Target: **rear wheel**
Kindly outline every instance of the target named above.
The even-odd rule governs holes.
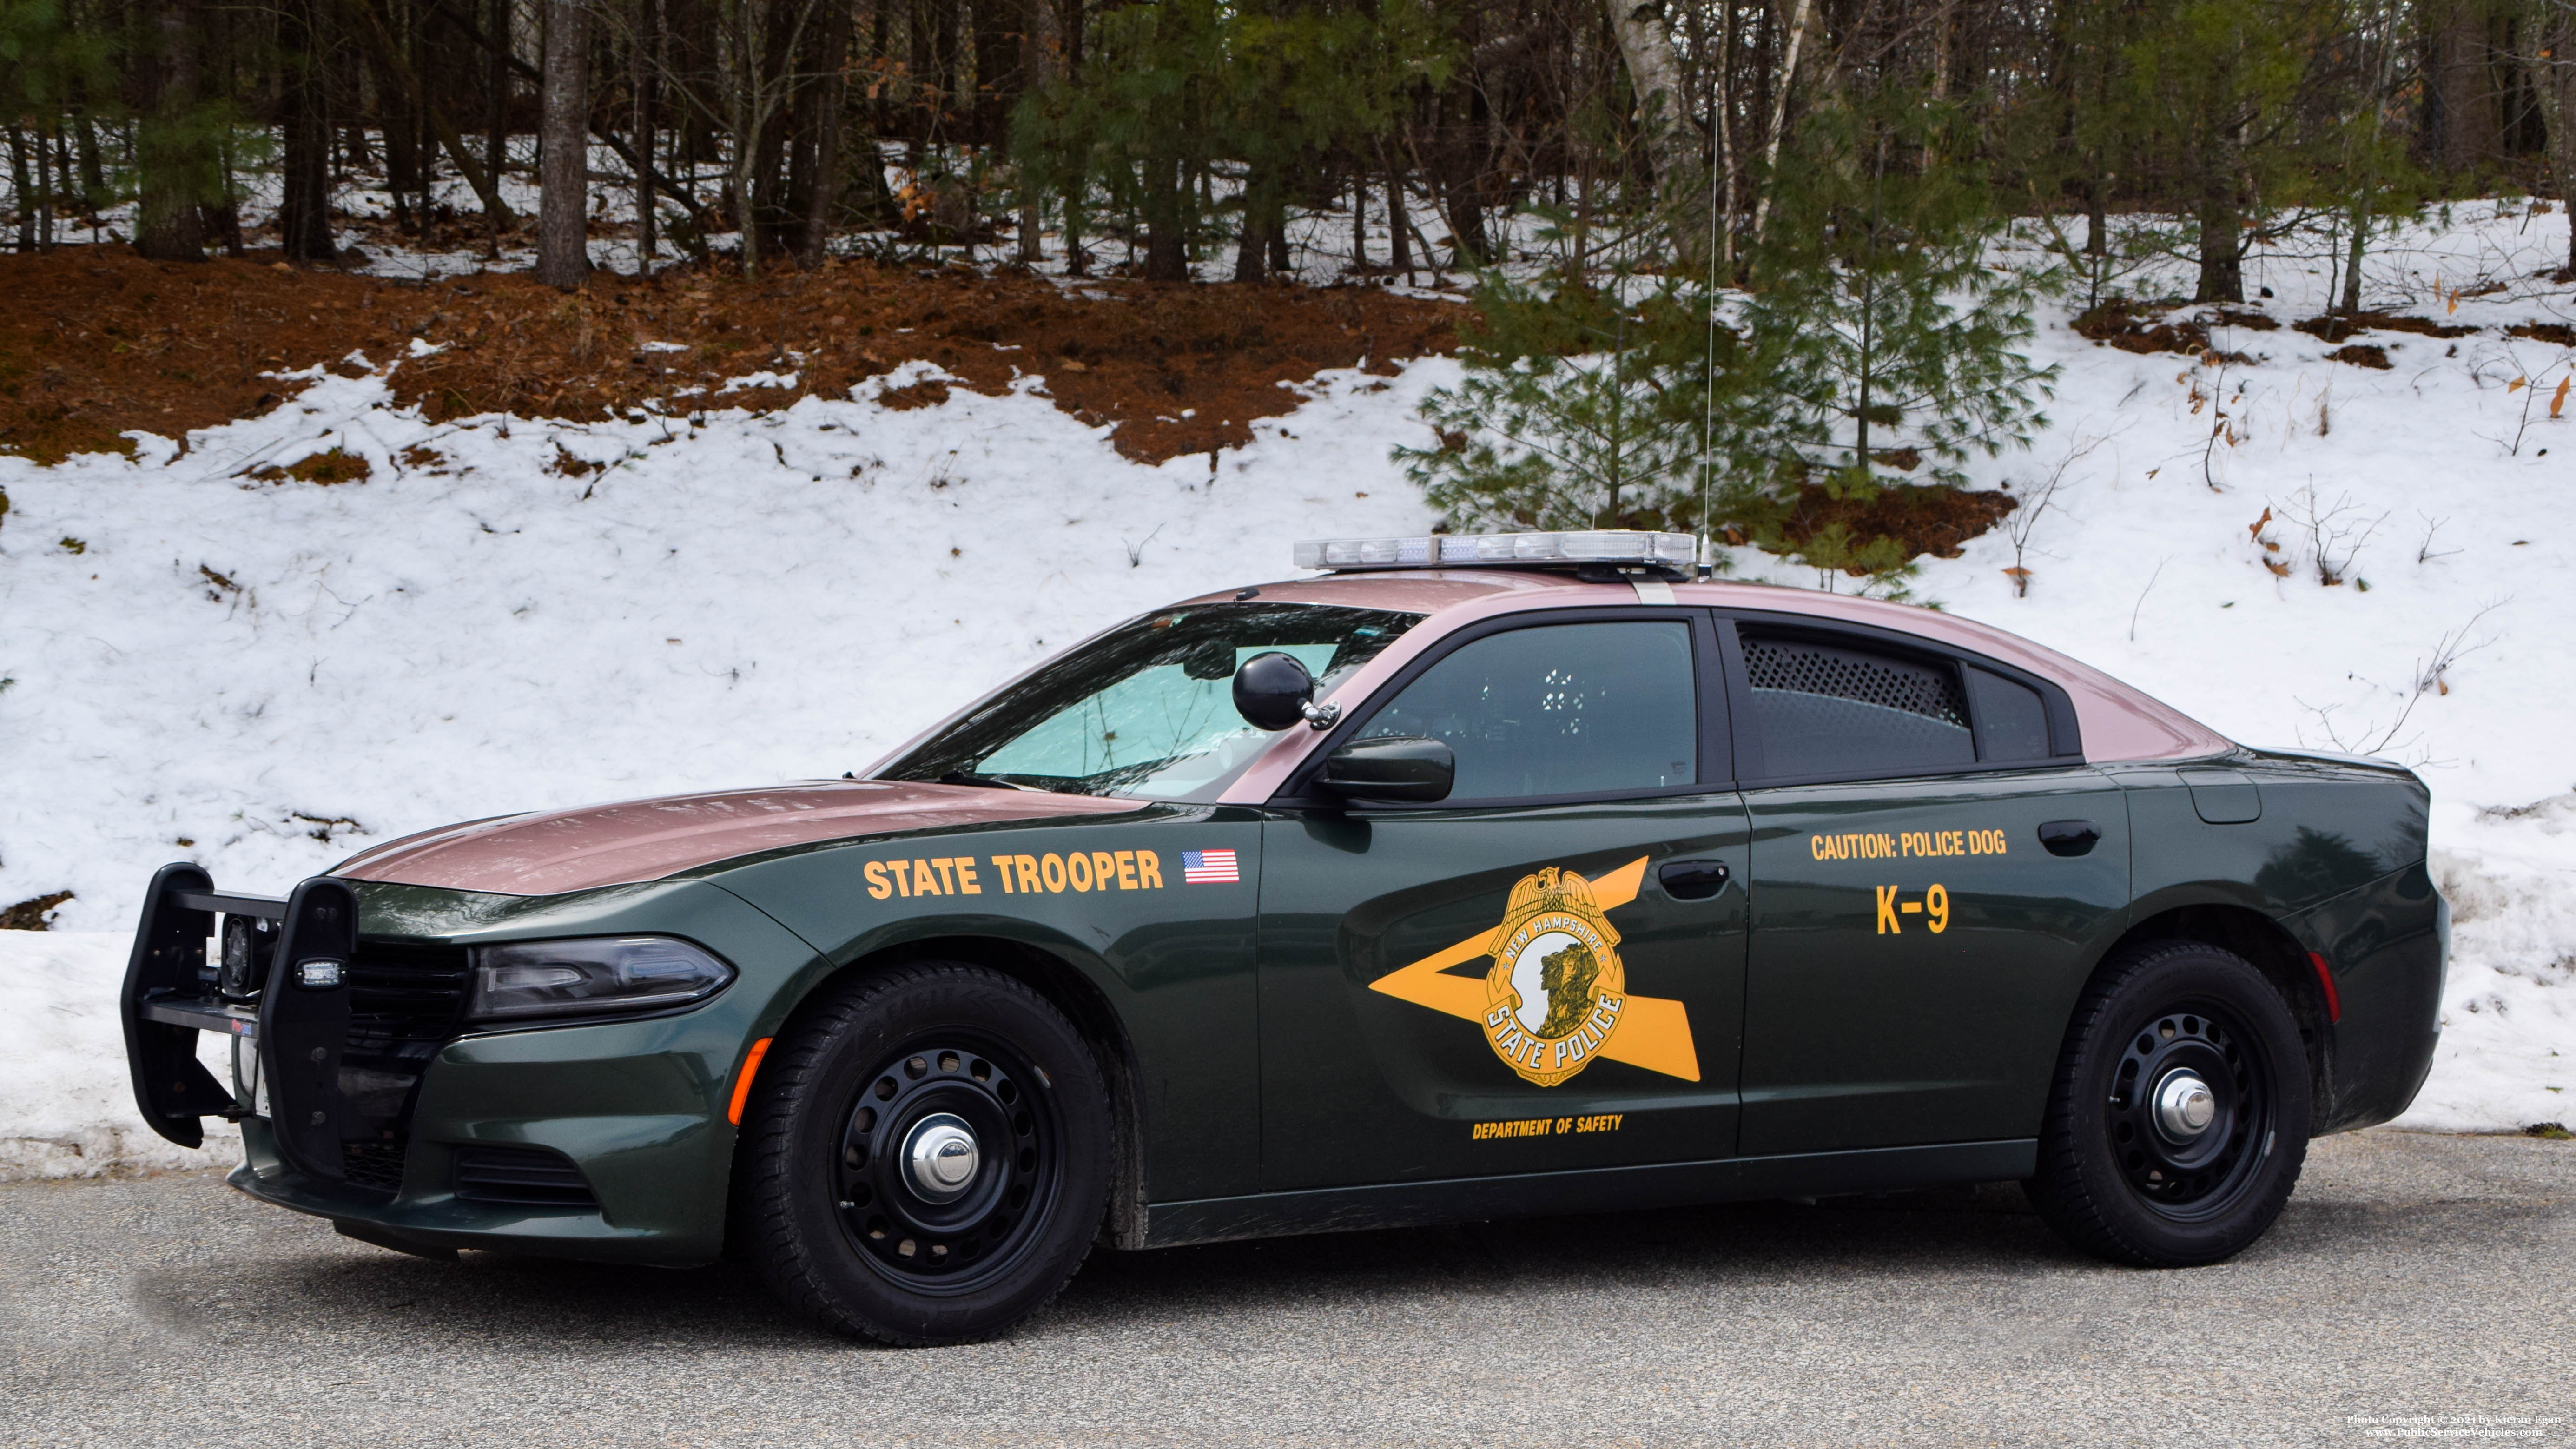
[[[1112,1121],[1105,1086],[1089,1047],[1060,1013],[1028,987],[988,969],[960,963],[920,963],[855,982],[802,1020],[767,1056],[744,1128],[745,1206],[753,1261],[776,1293],[830,1330],[910,1345],[968,1341],[1002,1332],[1037,1310],[1069,1281],[1086,1256],[1106,1206]]]
[[[2203,942],[2157,942],[2130,949],[2084,994],[2056,1074],[2030,1195],[2046,1221],[2070,1243],[2111,1260],[2145,1266],[2190,1266],[2224,1260],[2256,1240],[2280,1213],[2301,1172],[2310,1124],[2310,1094],[2305,1055],[2295,1021],[2273,984],[2241,957]]]

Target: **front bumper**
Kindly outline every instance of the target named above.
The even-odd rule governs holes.
[[[673,1265],[709,1262],[720,1255],[736,1131],[727,1116],[735,1077],[752,1042],[768,1035],[822,961],[802,939],[728,892],[704,882],[668,882],[550,898],[512,898],[384,885],[357,886],[358,926],[342,990],[284,986],[280,955],[263,1002],[248,1007],[187,994],[203,955],[203,916],[146,924],[158,954],[128,979],[129,1049],[146,1118],[173,1136],[195,1131],[199,1114],[241,1120],[246,1160],[228,1181],[255,1198],[418,1245]],[[728,960],[739,974],[727,990],[692,1008],[660,1016],[467,1033],[431,986],[463,947],[509,940],[632,933],[681,936]],[[192,1064],[195,1030],[229,1030],[236,1042],[233,1091],[208,1101],[212,1078],[178,1099],[147,1064],[184,1051]],[[275,1024],[290,1001],[309,1010],[335,995],[322,1024],[298,1038]],[[200,880],[186,905],[215,904]],[[245,909],[271,909],[247,897],[231,897]]]
[[[679,1265],[712,1261],[722,1250],[725,1198],[736,1131],[726,1119],[731,1076],[741,1054],[740,1028],[711,1009],[657,1020],[464,1038],[443,1047],[424,1074],[410,1120],[400,1184],[389,1197],[299,1171],[284,1160],[266,1118],[244,1119],[245,1162],[227,1181],[263,1201],[334,1220],[363,1222],[429,1246],[507,1250],[540,1255]],[[592,1205],[496,1202],[460,1195],[459,1155],[488,1147],[543,1149],[568,1161],[588,1190]]]

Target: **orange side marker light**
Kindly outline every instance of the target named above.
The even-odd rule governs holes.
[[[739,1126],[751,1086],[773,1038],[761,1038],[751,1045],[739,1072],[729,1107],[728,1120],[733,1125]]]

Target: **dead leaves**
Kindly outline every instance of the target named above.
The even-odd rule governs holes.
[[[2277,557],[2282,547],[2277,540],[2265,538],[2262,531],[2274,521],[2274,512],[2267,505],[2260,517],[2248,526],[2249,538],[2264,551],[2260,561],[2266,569],[2276,577],[2288,577],[2291,572],[2290,565]]]

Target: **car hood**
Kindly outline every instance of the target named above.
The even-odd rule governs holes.
[[[416,834],[353,856],[332,873],[343,878],[516,895],[546,895],[659,879],[718,862],[782,848],[874,835],[1071,816],[1123,813],[1147,807],[1135,800],[901,781],[815,781],[780,787],[678,795],[481,820]]]

